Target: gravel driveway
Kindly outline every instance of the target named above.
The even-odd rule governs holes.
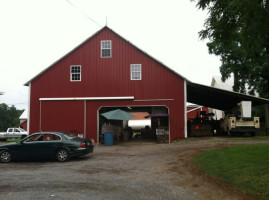
[[[205,200],[216,199],[254,199],[256,198],[241,193],[233,189],[229,186],[211,178],[200,172],[191,164],[191,161],[197,153],[212,148],[238,144],[255,143],[269,143],[269,141],[236,141],[229,138],[193,138],[184,140],[171,144],[158,144],[151,142],[129,142],[108,147],[101,145],[95,145],[94,153],[88,156],[71,160],[65,163],[61,163],[54,161],[41,161],[13,162],[6,164],[0,164],[0,199],[83,199],[106,200],[114,199],[118,200],[123,199],[134,200],[139,199],[190,200],[207,199]]]

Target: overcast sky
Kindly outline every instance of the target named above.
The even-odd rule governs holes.
[[[0,96],[0,103],[5,103],[9,105],[14,105],[19,109],[25,109],[28,105],[28,88],[24,84],[36,75],[77,46],[87,38],[99,30],[106,24],[112,29],[138,47],[146,52],[189,80],[198,83],[206,85],[210,85],[213,76],[220,75],[219,70],[220,62],[218,57],[208,54],[208,50],[206,45],[206,41],[200,41],[198,37],[198,33],[202,28],[207,15],[206,11],[201,11],[196,8],[196,3],[185,0],[110,0],[0,0],[0,75],[0,92],[6,93]]]

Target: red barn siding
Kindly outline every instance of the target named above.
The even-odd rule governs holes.
[[[202,111],[206,111],[207,114],[208,112],[208,108],[206,107],[202,107],[200,108],[195,110],[191,112],[188,112],[187,115],[187,119],[199,117],[201,117],[200,113],[201,109]],[[187,111],[195,109],[195,107],[187,107]]]
[[[40,130],[45,131],[50,131],[52,130],[57,131],[55,130],[68,131],[77,130],[78,132],[83,133],[84,131],[84,127],[82,122],[84,121],[84,102],[82,101],[42,101],[41,106],[41,115]]]
[[[23,122],[18,126],[20,127],[27,131],[27,120]]]
[[[102,106],[133,105],[164,105],[169,107],[170,115],[170,138],[184,137],[184,113],[185,109],[184,104],[184,79],[179,76],[126,41],[108,28],[104,28],[99,33],[95,35],[66,56],[61,59],[48,69],[36,78],[31,81],[30,112],[30,133],[39,131],[40,111],[40,103],[39,98],[92,97],[135,96],[135,101],[91,101],[87,101],[87,136],[96,137],[97,129],[97,109]],[[78,115],[75,108],[83,109],[83,105],[83,101],[74,103],[74,101],[66,102],[58,102],[42,102],[41,109],[42,107],[42,128],[48,130],[54,128],[65,129],[65,122],[69,127],[72,123],[81,130],[84,131],[80,124],[75,124],[74,119],[66,117],[73,113],[82,124],[83,110]],[[112,58],[101,58],[100,53],[101,52],[100,45],[101,40],[112,40]],[[81,65],[82,77],[82,82],[70,82],[70,65]],[[130,80],[130,64],[142,64],[142,80]],[[146,100],[148,99],[173,99],[170,101],[136,101],[137,100]],[[64,107],[67,109],[62,116],[60,112]],[[47,106],[48,113],[44,111]],[[58,122],[61,118],[62,122]]]

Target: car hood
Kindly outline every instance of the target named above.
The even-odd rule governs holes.
[[[10,147],[15,146],[19,144],[19,142],[15,142],[17,143],[11,143],[0,145],[0,148],[6,147]]]

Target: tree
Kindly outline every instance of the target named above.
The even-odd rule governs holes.
[[[234,76],[234,91],[246,93],[246,85],[248,85],[249,94],[253,94],[256,90],[262,98],[269,98],[269,0],[190,0],[197,2],[197,8],[204,10],[208,10],[209,17],[205,20],[204,29],[199,32],[200,39],[209,39],[207,45],[209,49],[209,53],[220,56],[222,64],[219,68],[224,82],[232,73]]]
[[[9,107],[9,106],[3,103],[4,104],[0,104],[0,131],[5,131],[10,127],[18,127],[20,122],[19,119],[20,115],[22,114],[23,110],[17,110],[15,106],[13,106]]]

